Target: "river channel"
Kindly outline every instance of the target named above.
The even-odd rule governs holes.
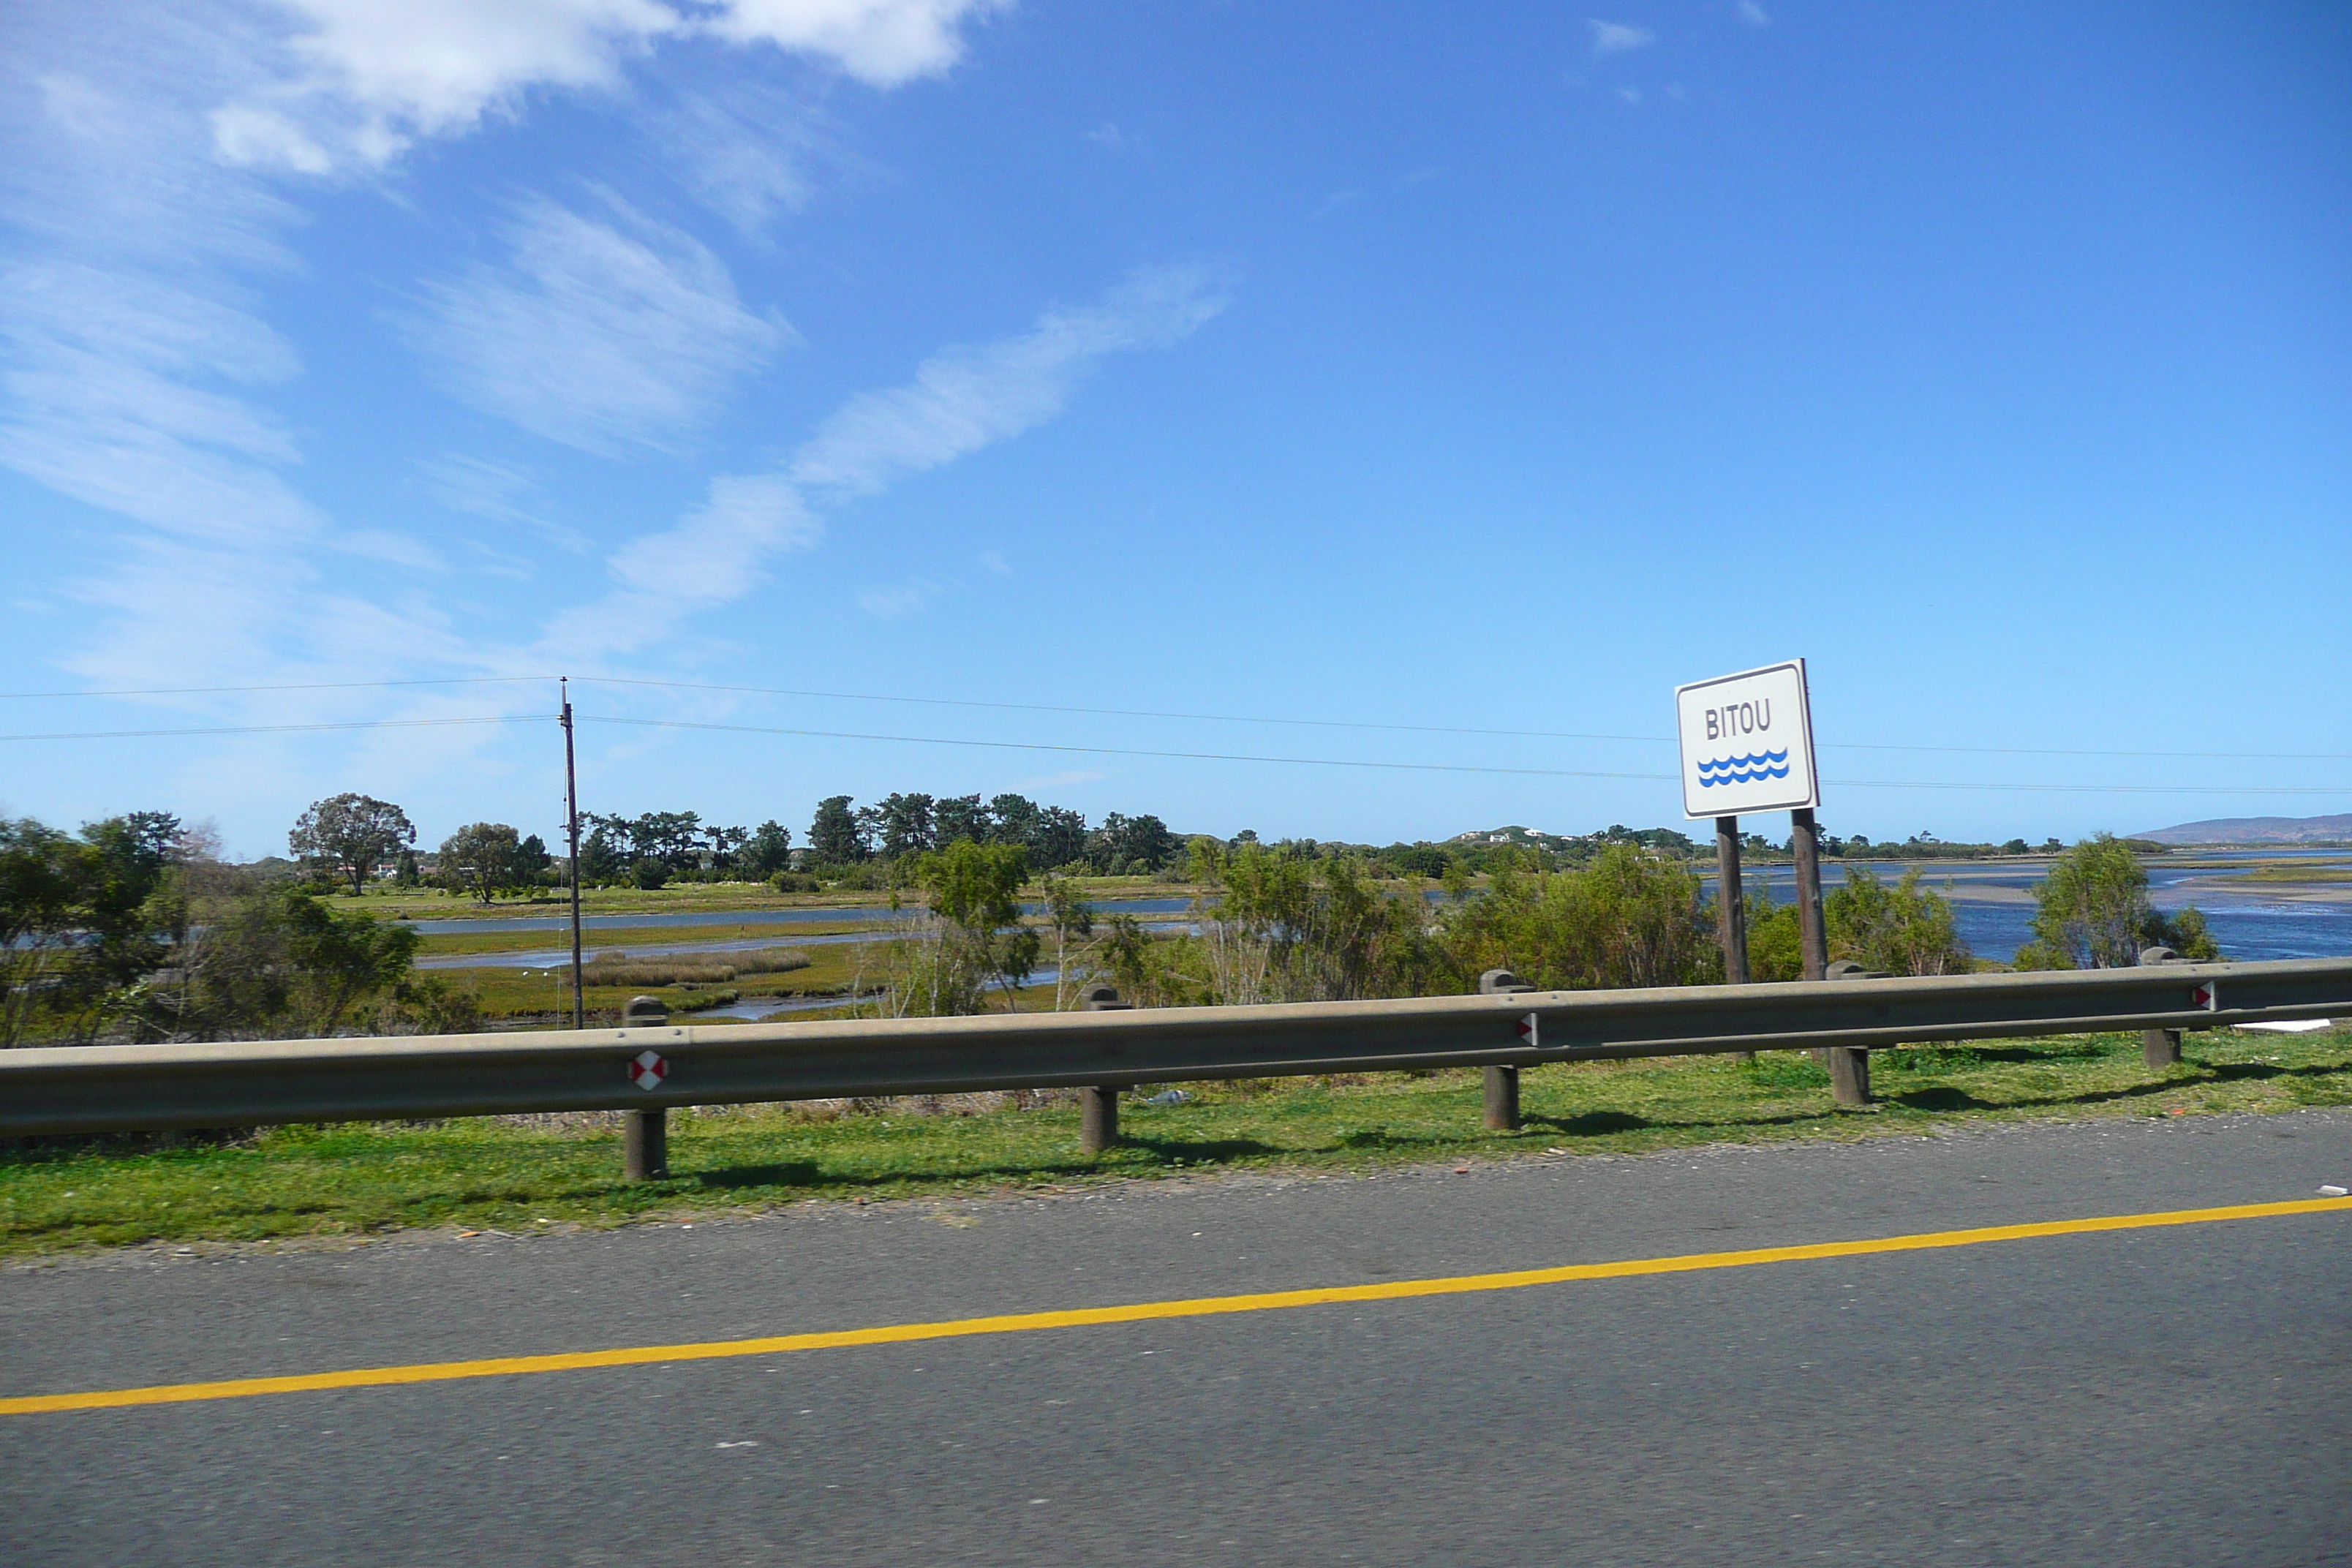
[[[2245,878],[2257,863],[2310,858],[2352,864],[2346,851],[2266,850],[2199,853],[2181,865],[2149,864],[2150,890],[2158,908],[2168,913],[2192,902],[2204,912],[2225,955],[2240,960],[2352,956],[2352,884],[2304,884],[2293,891]],[[667,956],[751,951],[785,942],[800,947],[866,942],[887,932],[893,916],[887,910],[870,905],[764,910],[590,916],[582,924],[598,938],[587,952],[628,952]],[[2046,862],[1832,862],[1823,863],[1823,882],[1833,889],[1856,864],[1890,881],[1916,866],[1926,885],[1952,900],[1960,936],[1979,957],[2008,961],[2031,936],[2034,887],[2046,873]],[[420,969],[544,968],[569,962],[569,944],[520,952],[430,955],[418,960]],[[562,916],[436,920],[415,923],[427,933],[562,933],[569,928]],[[1185,895],[1102,900],[1096,913],[1142,916],[1153,930],[1177,930],[1192,901]],[[1793,870],[1787,865],[1749,866],[1742,879],[1780,904],[1793,899]],[[711,926],[774,926],[774,935],[697,942],[692,929]],[[866,929],[794,936],[793,927],[858,925]],[[1040,915],[1045,906],[1031,902],[1024,913]],[[1712,890],[1712,868],[1703,868],[1703,879]]]

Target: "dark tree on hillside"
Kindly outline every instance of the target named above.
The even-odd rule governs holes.
[[[581,820],[592,829],[591,837],[601,835],[607,848],[624,864],[645,858],[656,858],[674,868],[699,864],[705,852],[722,857],[730,837],[739,843],[745,831],[738,828],[706,827],[697,812],[651,812],[633,817],[583,812]],[[583,846],[583,860],[593,860]]]
[[[602,823],[596,823],[583,837],[581,847],[583,884],[609,882],[624,876],[629,862],[623,841]]]
[[[1443,848],[1430,845],[1417,845],[1402,850],[1390,857],[1392,863],[1408,875],[1430,878],[1443,878],[1450,863],[1450,858]]]
[[[1086,857],[1098,870],[1110,871],[1115,869],[1156,870],[1174,856],[1177,846],[1173,836],[1157,816],[1129,816],[1112,812],[1086,841]]]
[[[992,814],[978,794],[941,798],[936,803],[934,819],[934,843],[940,847],[962,840],[982,843],[991,842],[994,835]]]
[[[1071,808],[1045,807],[1039,809],[1023,841],[1033,865],[1047,868],[1062,867],[1083,859],[1087,851],[1087,829],[1084,816]]]
[[[822,800],[816,808],[809,840],[812,856],[818,861],[837,866],[866,859],[868,850],[849,795],[838,795]]]
[[[1025,796],[1008,793],[999,795],[990,801],[987,807],[992,825],[990,837],[993,842],[1021,845],[1032,848],[1032,863],[1042,867],[1050,864],[1038,858],[1030,837],[1039,817],[1039,807]]]
[[[932,849],[936,844],[935,801],[929,795],[918,793],[894,793],[884,799],[878,809],[879,848],[883,857],[893,858]]]
[[[733,868],[742,848],[751,837],[751,830],[743,827],[707,825],[700,831],[698,855],[708,855],[712,867]]]
[[[742,873],[754,879],[762,879],[789,868],[791,832],[771,818],[751,832],[738,852],[736,865]]]
[[[289,836],[289,849],[306,867],[351,882],[353,894],[362,894],[377,861],[415,842],[415,829],[399,806],[357,793],[345,793],[316,802],[301,816]]]

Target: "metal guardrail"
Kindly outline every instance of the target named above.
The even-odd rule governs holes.
[[[1800,1047],[1877,1047],[1906,1043],[2112,1030],[2196,1029],[2254,1021],[2352,1016],[2352,960],[2320,960],[2069,972],[1591,992],[1546,992],[1383,1001],[705,1026],[684,1025],[525,1034],[0,1050],[0,1136],[594,1110],[644,1111],[687,1105],[1464,1067],[1526,1068],[1549,1062]]]

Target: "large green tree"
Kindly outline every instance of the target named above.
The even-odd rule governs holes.
[[[2037,910],[2032,922],[2033,940],[2020,950],[2015,962],[2019,969],[2071,969],[2133,966],[2145,947],[2167,945],[2190,960],[2210,960],[2221,956],[2200,911],[2189,907],[2168,918],[2155,909],[2149,895],[2147,875],[2130,846],[2104,831],[2062,853],[2035,889]]]
[[[362,893],[377,862],[415,842],[416,831],[403,809],[395,805],[357,793],[344,793],[316,802],[300,816],[289,836],[289,850],[305,867],[334,878],[350,879],[353,894]]]
[[[771,818],[750,833],[735,857],[735,869],[747,879],[759,880],[790,868],[791,831]]]
[[[173,934],[160,900],[180,846],[181,823],[167,812],[138,812],[87,825],[77,837],[29,820],[0,821],[0,1045],[17,1045],[37,1025],[45,1037],[86,1040],[114,1022],[148,973],[165,962]]]
[[[1567,871],[1528,870],[1514,854],[1497,856],[1486,895],[1456,898],[1446,922],[1447,942],[1466,971],[1507,967],[1538,987],[1567,989],[1670,986],[1719,980],[1721,972],[1709,907],[1701,903],[1698,879],[1685,865],[1626,844],[1604,847],[1588,868]]]
[[[327,1037],[335,1034],[362,1001],[403,989],[422,936],[410,926],[380,921],[366,911],[337,912],[297,888],[232,881],[213,894],[199,893],[167,979],[148,990],[139,1016],[145,1035],[160,1039],[216,1039]]]
[[[1966,974],[1973,966],[1972,954],[1958,935],[1951,900],[1921,884],[1921,873],[1914,868],[1890,886],[1865,867],[1849,867],[1843,885],[1830,889],[1823,899],[1824,932],[1830,960],[1853,960],[1870,970],[1902,975]],[[1748,930],[1750,974],[1757,981],[1794,981],[1803,976],[1799,914],[1795,904],[1774,906],[1767,893],[1749,894]]]
[[[849,795],[838,795],[823,799],[816,808],[808,841],[813,858],[823,864],[840,866],[854,863],[866,858],[869,850]]]
[[[525,885],[546,862],[546,852],[535,835],[526,842],[512,826],[488,822],[467,825],[445,840],[438,852],[441,876],[454,890],[469,891],[486,904],[491,902],[499,890]],[[529,864],[535,858],[540,865]]]
[[[1019,894],[1029,875],[1025,851],[1016,845],[982,845],[966,837],[919,858],[916,874],[926,892],[931,912],[945,923],[940,945],[941,982],[961,998],[969,994],[975,1012],[987,983],[996,983],[1005,991],[1008,1010],[1014,1010],[1014,993],[1034,969],[1041,947],[1038,933],[1022,927]]]

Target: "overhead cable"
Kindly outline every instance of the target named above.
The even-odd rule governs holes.
[[[1221,714],[1178,710],[1129,710],[830,691],[601,676],[572,677],[574,682],[738,694],[763,695],[1059,714],[1363,730],[1396,732],[1675,744],[1675,736],[1406,724],[1387,722]],[[1833,742],[1823,743],[1823,749],[2001,755],[2093,756],[2226,760],[2352,760],[2352,754],[2150,751],[1927,745]],[[1651,776],[1613,774],[1582,776]]]
[[[393,720],[314,722],[307,723],[91,731],[0,734],[0,742],[77,740],[226,735],[552,721],[554,715],[522,714]]]
[[[1676,743],[1673,736],[1413,724],[1277,716],[1219,714],[1184,710],[1131,710],[834,691],[607,676],[572,676],[572,682],[667,689],[1076,715],[1371,731],[1391,732],[1661,744]],[[1822,749],[1976,755],[2097,757],[2196,760],[2352,761],[2352,754],[1932,745],[1833,741],[1822,742]],[[555,681],[557,675],[508,676],[204,687],[0,693],[0,700],[86,698],[112,698],[402,688],[425,686]],[[1566,776],[1648,777],[1654,775],[1591,773]]]
[[[1084,754],[1392,770],[1675,782],[1678,774],[1489,766],[1482,765],[1202,752],[842,731],[581,713],[576,716],[580,722],[652,728]],[[2261,795],[2344,795],[2345,789],[2168,785],[2023,784],[1948,783],[1926,781],[1823,780],[1840,787],[2112,794]]]
[[[556,676],[519,675],[496,677],[445,678],[386,680],[297,683],[155,689],[124,689],[94,690],[0,693],[0,700],[47,699],[142,697],[152,696],[373,689],[465,684],[506,683],[556,680]]]

